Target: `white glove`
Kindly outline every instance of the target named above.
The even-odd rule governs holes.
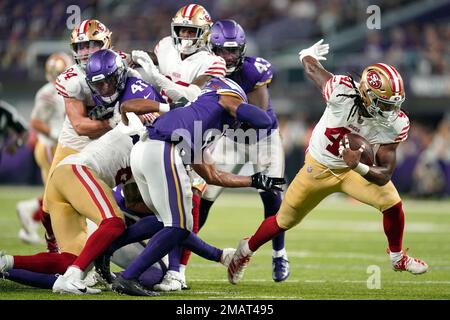
[[[113,128],[121,121],[121,115],[119,111],[119,109],[117,105],[119,103],[117,103],[114,111],[114,115],[110,118],[108,120],[109,125],[112,129]]]
[[[131,54],[132,55],[132,59],[135,63],[140,65],[146,74],[143,76],[146,76],[146,80],[152,84],[155,84],[155,76],[159,74],[160,74],[159,71],[148,54],[144,51],[140,50],[133,50]]]
[[[321,43],[325,40],[322,39],[310,47],[306,49],[301,50],[299,53],[299,59],[301,63],[303,59],[306,56],[311,56],[317,60],[326,60],[326,57],[324,57],[329,51],[329,44],[323,44]]]

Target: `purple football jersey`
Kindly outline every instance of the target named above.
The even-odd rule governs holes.
[[[245,57],[243,62],[243,66],[229,76],[228,77],[233,80],[240,85],[246,94],[247,94],[255,90],[255,88],[271,82],[273,75],[273,71],[272,67],[270,63],[264,59],[259,57]],[[272,108],[270,97],[269,96],[269,101],[267,113],[272,120],[272,125],[268,130],[276,129],[278,126],[277,118]]]
[[[174,109],[157,118],[148,128],[149,136],[152,139],[177,143],[182,139],[191,150],[195,150],[202,149],[214,139],[220,136],[225,128],[237,128],[240,123],[225,110],[219,103],[220,94],[232,94],[240,97],[243,101],[247,102],[247,98],[243,90],[234,81],[224,78],[212,78],[205,86],[200,96],[195,100],[182,107]]]

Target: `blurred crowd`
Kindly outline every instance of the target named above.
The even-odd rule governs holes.
[[[364,1],[350,0],[313,1],[309,0],[214,0],[204,1],[200,0],[194,2],[203,5],[209,10],[213,19],[232,18],[240,22],[246,31],[256,52],[265,56],[272,55],[290,45],[324,36],[326,37],[357,25],[365,26],[368,15],[365,11],[369,5],[376,4],[380,6],[383,15],[415,2],[404,0]],[[419,22],[415,19],[388,30],[368,31],[365,44],[361,56],[371,59],[385,58],[386,62],[414,69],[418,72],[428,74],[443,74],[449,72],[450,50],[450,23],[448,17],[437,21],[431,17],[426,17]],[[66,21],[70,14],[65,11],[75,1],[65,0],[49,0],[43,1],[21,0],[2,0],[0,4],[0,69],[24,68],[26,64],[26,49],[33,41],[54,40],[67,41],[71,30],[66,27]],[[124,2],[116,0],[75,0],[82,13],[82,19],[95,17],[107,25],[113,32],[113,44],[124,51],[134,48],[151,49],[157,40],[170,34],[170,21],[178,9],[191,1],[168,0],[133,0]]]

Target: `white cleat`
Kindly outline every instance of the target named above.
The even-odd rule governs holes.
[[[39,207],[39,202],[35,199],[18,202],[16,206],[16,211],[20,222],[22,226],[21,230],[19,232],[19,238],[23,241],[27,243],[34,244],[38,244],[43,243],[39,236],[37,232],[40,224],[39,222],[33,220],[33,214]]]
[[[248,247],[248,238],[243,238],[240,242],[238,247],[229,263],[228,270],[228,278],[229,282],[233,284],[237,284],[242,278],[244,274],[245,268],[249,265],[250,258],[253,254]]]
[[[224,248],[222,254],[220,261],[221,264],[228,268],[229,265],[236,251],[236,249],[234,248]]]
[[[29,233],[23,228],[22,227],[19,231],[18,235],[19,239],[23,241],[25,243],[34,245],[37,244],[43,244],[44,242],[43,238],[42,240],[41,238],[37,232],[31,233]]]
[[[11,269],[12,267],[12,258],[11,256],[7,256],[3,251],[0,251],[0,273],[4,273]]]
[[[162,291],[166,292],[173,291],[178,291],[182,290],[183,286],[183,284],[186,285],[185,280],[181,274],[181,273],[175,271],[169,270],[165,275],[161,283],[154,285],[153,289],[157,291]]]
[[[94,286],[98,283],[98,279],[101,278],[99,274],[96,272],[95,268],[92,268],[87,274],[83,281],[87,287],[92,287]]]
[[[53,292],[63,294],[73,294],[80,295],[93,294],[97,294],[102,293],[100,289],[89,288],[83,280],[75,279],[71,279],[63,275],[59,275],[53,286]]]
[[[428,269],[428,264],[424,261],[420,259],[410,257],[406,254],[408,250],[407,248],[399,260],[395,261],[391,261],[392,263],[392,267],[394,271],[407,271],[415,275],[426,273]]]

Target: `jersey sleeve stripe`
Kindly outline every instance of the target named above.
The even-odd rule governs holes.
[[[325,83],[322,89],[322,94],[326,102],[327,101],[328,101],[333,90],[332,89],[332,83],[335,77],[332,77]]]
[[[62,91],[61,91],[57,88],[56,87],[57,92],[61,95],[68,98],[69,97],[68,94]]]
[[[206,71],[210,71],[211,69],[211,71],[216,70],[227,70],[225,68],[221,67],[211,67]]]
[[[225,76],[225,69],[224,72],[217,72],[209,71],[205,72],[205,74],[210,75],[220,75]]]
[[[55,89],[56,87],[63,91],[66,91],[65,87],[60,84],[57,82],[55,82]]]

